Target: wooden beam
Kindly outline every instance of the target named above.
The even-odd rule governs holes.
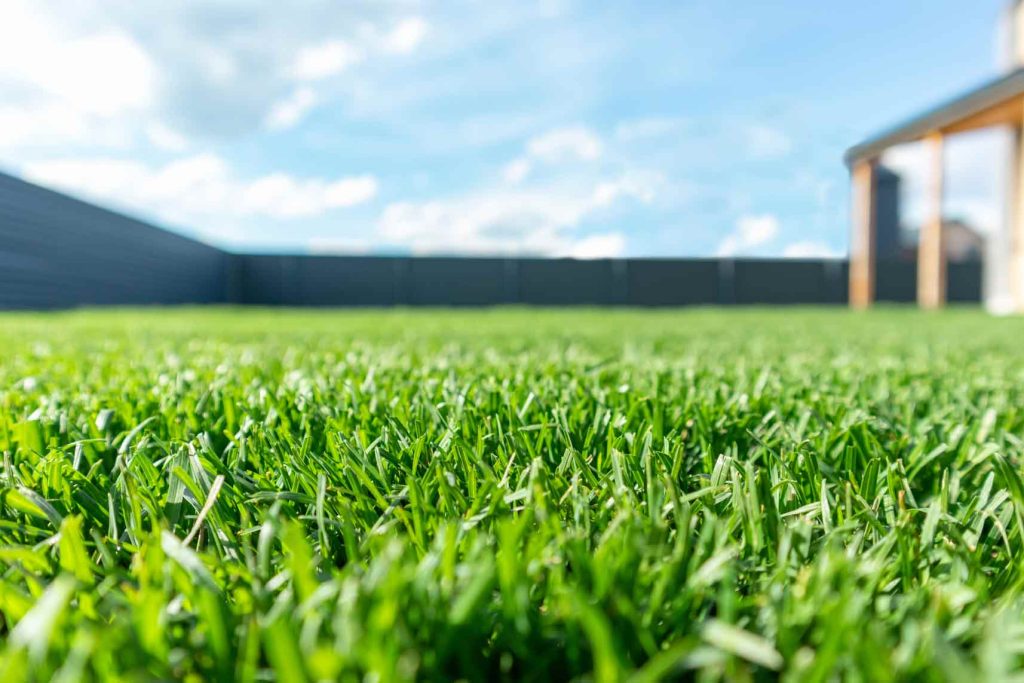
[[[880,157],[886,150],[896,145],[922,140],[937,131],[962,131],[996,124],[1004,118],[1006,123],[1017,125],[1020,119],[1015,115],[1013,102],[1018,102],[1024,94],[1024,67],[1014,71],[924,113],[888,131],[861,143],[848,150],[844,158],[851,169],[855,161]]]
[[[1019,313],[1024,311],[1024,119],[1014,128],[1013,143],[1013,160],[1010,171],[1010,186],[1011,200],[1009,204],[1010,221],[1009,230],[1008,278],[1013,310]]]
[[[850,247],[849,286],[849,303],[852,308],[865,309],[873,303],[875,295],[876,209],[876,187],[877,159],[858,160],[852,167],[852,227]]]
[[[976,113],[943,127],[942,132],[947,135],[955,133],[967,132],[984,128],[1003,125],[1017,125],[1022,117],[1022,99],[1014,98]]]
[[[943,155],[944,137],[939,133],[933,133],[926,138],[925,145],[929,158],[929,168],[930,176],[926,191],[926,214],[921,228],[918,249],[917,297],[919,306],[926,309],[938,309],[946,303],[946,262],[943,235],[944,160]]]

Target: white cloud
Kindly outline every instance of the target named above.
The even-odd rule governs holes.
[[[0,105],[0,148],[11,148],[45,143],[58,144],[90,138],[103,141],[109,146],[124,146],[128,142],[125,136],[82,113],[57,102],[18,107],[7,105]]]
[[[143,48],[128,35],[113,29],[80,37],[68,37],[41,17],[30,14],[19,14],[15,3],[13,17],[6,13],[0,27],[0,79],[7,84],[32,89],[38,99],[59,101],[82,114],[109,117],[127,110],[144,109],[153,102],[156,86],[156,76],[154,66]]]
[[[773,216],[767,214],[758,216],[747,216],[740,219],[738,223],[738,232],[745,245],[753,246],[762,244],[771,240],[778,235],[779,227],[778,220]]]
[[[572,126],[553,130],[533,138],[527,144],[527,150],[530,156],[536,159],[550,163],[557,163],[570,160],[591,161],[598,159],[602,154],[603,146],[599,137],[591,130],[583,126]]]
[[[298,80],[309,81],[318,80],[339,74],[349,66],[358,62],[363,58],[362,51],[345,41],[341,40],[332,40],[321,44],[304,47],[299,51],[292,69],[292,76]]]
[[[185,222],[198,229],[213,219],[254,216],[281,219],[313,217],[368,201],[376,195],[378,187],[376,179],[368,175],[335,179],[299,178],[277,173],[250,180],[238,178],[224,160],[214,154],[205,153],[179,159],[161,166],[150,166],[136,161],[102,158],[70,159],[29,163],[21,169],[26,178],[93,198],[151,213],[171,222]]]
[[[148,53],[131,35],[115,27],[91,27],[87,30],[72,31],[62,21],[59,13],[47,13],[39,3],[6,0],[0,22],[0,112],[0,147],[21,147],[77,141],[122,147],[131,135],[116,124],[137,116],[152,107],[157,97],[158,73]]]
[[[493,188],[450,199],[421,202],[397,202],[386,207],[378,222],[378,235],[384,242],[410,248],[415,253],[521,254],[543,255],[575,255],[591,257],[621,253],[625,248],[625,237],[618,233],[577,237],[573,233],[585,220],[606,209],[619,200],[629,198],[642,201],[651,195],[634,177],[625,177],[588,187],[550,187],[523,189]]]
[[[525,180],[531,171],[532,165],[528,159],[524,158],[518,158],[508,163],[503,170],[503,176],[509,183],[518,184]]]
[[[317,103],[317,97],[314,91],[308,87],[302,87],[296,89],[286,98],[278,102],[272,107],[265,120],[265,125],[271,130],[282,130],[294,127],[302,120]]]
[[[179,153],[185,151],[189,145],[188,139],[182,134],[159,122],[155,122],[148,125],[145,132],[150,142],[160,150]]]
[[[580,239],[572,245],[564,255],[574,258],[583,259],[615,258],[623,255],[626,249],[627,241],[625,236],[621,233],[613,233],[589,235]]]
[[[594,132],[583,126],[573,126],[553,129],[530,139],[526,144],[526,154],[507,163],[502,170],[503,177],[511,184],[521,184],[534,169],[535,163],[556,164],[575,161],[591,162],[599,158],[603,150],[602,140]]]
[[[281,218],[293,218],[319,215],[331,209],[344,208],[365,202],[375,196],[378,188],[377,181],[371,176],[362,176],[342,179],[330,182],[319,180],[300,180],[283,173],[276,173],[257,179],[240,190],[240,209],[243,213]]]
[[[635,171],[631,171],[623,174],[616,179],[599,183],[594,190],[593,199],[597,206],[608,206],[623,197],[629,197],[646,204],[652,202],[659,188],[664,184],[664,178],[659,173]]]
[[[784,248],[782,254],[786,258],[836,258],[841,255],[822,241],[805,240],[791,243]]]
[[[747,127],[745,132],[747,141],[747,148],[751,156],[757,159],[771,159],[785,156],[792,151],[793,144],[791,140],[783,131],[765,124],[755,124]]]
[[[743,216],[738,220],[735,231],[725,237],[719,245],[716,255],[726,257],[744,255],[752,249],[763,245],[775,239],[779,231],[779,222],[775,216],[768,214]]]
[[[389,32],[382,38],[382,46],[385,51],[398,54],[407,54],[416,49],[428,33],[429,25],[425,20],[419,17],[410,17],[401,21]]]

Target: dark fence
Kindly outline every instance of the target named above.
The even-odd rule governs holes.
[[[227,252],[0,173],[0,308],[57,308],[102,304],[237,303],[276,306],[481,306],[511,304],[546,306],[645,306],[843,304],[847,301],[848,269],[846,261],[814,259],[579,259],[244,255]],[[916,264],[905,261],[883,261],[878,264],[877,295],[880,301],[914,302],[916,287]],[[981,265],[972,263],[950,264],[948,276],[950,302],[981,301]]]
[[[227,296],[227,255],[222,250],[0,173],[0,308],[50,308],[110,304],[163,304],[223,302]]]
[[[241,283],[242,303],[260,305],[312,306],[480,306],[510,304],[545,306],[632,306],[649,307],[737,305],[845,304],[848,298],[848,265],[844,260],[748,259],[636,259],[576,260],[571,259],[241,255],[234,257],[235,276]],[[913,303],[916,297],[916,265],[908,260],[879,263],[877,288],[879,301]],[[956,263],[949,266],[949,299],[953,302],[979,302],[981,298],[981,266],[974,263]]]
[[[897,260],[879,260],[876,265],[876,300],[883,302],[907,303],[916,302],[916,291],[917,265],[915,261]],[[969,262],[952,262],[947,265],[947,300],[951,303],[979,303],[982,299],[982,282],[983,278],[982,263],[975,261]]]

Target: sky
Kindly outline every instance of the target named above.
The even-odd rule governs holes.
[[[864,0],[857,2],[674,0],[444,0],[301,0],[286,3],[257,0],[1,0],[0,5],[0,169],[231,249],[296,253],[517,254],[595,258],[627,256],[842,256],[847,248],[849,191],[842,153],[861,139],[1000,73],[998,25],[1003,0]],[[947,212],[990,232],[997,228],[1004,138],[1000,132],[966,136],[949,145]],[[906,220],[912,228],[920,213],[921,151],[910,145],[893,151],[885,161],[907,176]]]

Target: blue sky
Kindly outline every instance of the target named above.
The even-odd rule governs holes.
[[[1002,0],[869,0],[853,3],[777,0],[773,2],[537,0],[346,2],[128,2],[89,0],[7,0],[0,23],[0,169],[119,207],[212,242],[243,250],[397,253],[520,253],[581,256],[838,255],[846,250],[848,191],[842,153],[861,138],[998,73],[996,30]],[[949,158],[950,210],[990,230],[998,221],[998,134],[958,141]],[[916,151],[895,151],[892,164],[913,177]],[[912,196],[907,205],[911,223],[917,210]]]

